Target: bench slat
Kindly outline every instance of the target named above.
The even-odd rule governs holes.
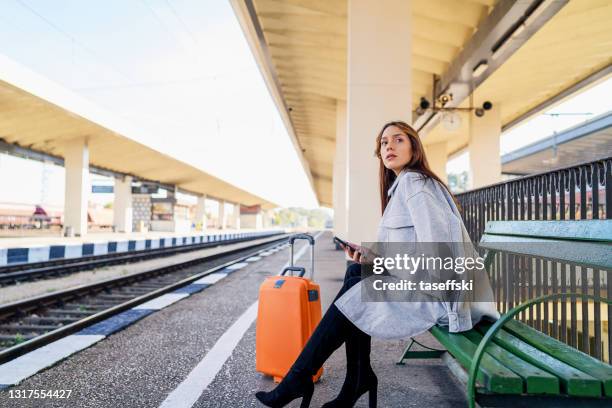
[[[483,236],[478,246],[489,250],[522,255],[541,257],[557,261],[566,262],[577,263],[583,266],[601,269],[612,269],[612,256],[609,255],[612,251],[612,245],[603,243],[575,241],[577,242],[545,240],[540,238],[532,238],[511,236],[493,235],[483,235]]]
[[[509,333],[504,328],[495,334],[493,340],[500,346],[530,363],[559,377],[564,392],[571,396],[601,397],[601,382],[597,379],[561,361],[534,347]],[[491,324],[485,322],[475,327],[484,335]]]
[[[604,387],[605,395],[612,396],[612,366],[602,362],[568,345],[542,333],[518,321],[511,320],[505,326],[506,330],[522,340],[545,352],[559,360],[564,362],[602,381]]]
[[[505,366],[524,379],[526,387],[525,391],[529,394],[560,394],[559,378],[525,361],[494,343],[490,342],[485,351]],[[481,342],[483,335],[475,329],[462,333],[476,346]]]
[[[523,382],[521,378],[510,370],[505,367],[492,357],[485,352],[482,359],[477,379],[481,382],[488,391],[503,394],[518,394],[522,393],[523,387]],[[469,369],[474,354],[477,347],[462,334],[458,334],[448,333],[447,329],[437,326],[433,326],[430,330],[432,334],[459,362],[464,368]]]
[[[573,241],[579,240],[612,242],[612,220],[581,220],[577,221],[567,220],[561,221],[550,220],[546,221],[490,221],[486,223],[485,234],[495,234],[509,236],[521,236],[545,238],[558,239],[567,239]]]

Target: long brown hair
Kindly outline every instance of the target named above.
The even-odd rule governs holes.
[[[392,170],[385,167],[382,159],[381,150],[381,140],[383,132],[390,126],[397,126],[402,132],[406,134],[411,144],[412,155],[409,161],[404,167],[421,174],[426,178],[434,179],[446,188],[458,208],[458,203],[448,187],[431,169],[428,163],[422,143],[418,134],[411,126],[402,121],[392,121],[385,124],[380,131],[376,139],[376,147],[375,154],[379,161],[379,179],[381,206],[381,211],[383,214],[389,200],[386,192],[396,179],[396,175]]]

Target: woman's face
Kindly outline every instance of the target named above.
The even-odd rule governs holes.
[[[412,150],[409,138],[401,129],[393,125],[386,127],[383,133],[381,139],[380,153],[385,167],[393,171],[397,176],[400,172],[410,160],[412,155]]]

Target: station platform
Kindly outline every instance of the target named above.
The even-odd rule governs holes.
[[[260,285],[267,276],[278,274],[288,263],[289,249],[286,245],[282,250],[272,251],[217,281],[205,289],[168,305],[40,372],[13,386],[0,391],[0,407],[256,407],[261,406],[253,395],[259,390],[269,390],[275,387],[272,379],[255,371],[255,337],[258,291]],[[443,362],[438,360],[411,360],[401,367],[395,364],[406,344],[405,340],[372,340],[372,365],[379,379],[378,407],[397,407],[426,406],[449,407],[466,406],[466,401],[460,387]],[[346,267],[344,252],[335,250],[331,232],[325,231],[316,235],[316,265],[315,280],[321,287],[323,313],[327,309],[342,283]],[[346,367],[344,345],[326,361],[321,379],[316,385],[311,407],[319,406],[337,396],[344,380]],[[72,390],[69,399],[9,399],[10,390]],[[310,267],[309,249],[304,241],[296,241],[297,266]],[[428,333],[418,339],[429,346],[441,347]],[[362,396],[356,407],[367,407],[367,396]],[[299,407],[300,398],[287,406]]]
[[[144,233],[117,233],[107,232],[91,233],[84,237],[62,237],[58,236],[22,237],[0,238],[0,267],[10,265],[43,262],[54,259],[75,258],[86,256],[104,255],[108,253],[133,251],[191,244],[222,241],[232,239],[264,236],[285,231],[281,229],[268,228],[264,230],[246,229],[235,229],[209,230],[201,232],[182,233],[160,232],[153,231]]]

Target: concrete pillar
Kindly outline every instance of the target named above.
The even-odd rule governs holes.
[[[133,211],[132,194],[132,176],[125,176],[123,179],[115,178],[114,191],[113,214],[113,222],[116,232],[132,232]]]
[[[346,130],[347,126],[346,105],[345,101],[338,100],[336,104],[336,131],[335,154],[333,166],[333,198],[334,220],[334,235],[341,237],[347,237],[347,151]]]
[[[373,155],[375,138],[384,123],[399,119],[411,123],[412,118],[411,59],[411,2],[406,0],[380,0],[376,1],[348,0],[348,52],[347,115],[348,119],[347,136],[348,153],[347,158],[348,176],[347,239],[357,243],[375,240],[377,227],[381,217],[381,211],[379,189],[379,160]]]
[[[218,215],[219,228],[221,229],[225,229],[227,224],[227,221],[225,211],[225,201],[223,200],[219,200]]]
[[[278,226],[274,224],[274,210],[270,209],[268,210],[263,211],[262,216],[262,220],[263,228],[278,227]]]
[[[492,109],[485,112],[484,117],[471,116],[471,128],[470,139],[468,147],[470,166],[470,171],[471,189],[477,188],[496,183],[501,182],[501,168],[500,145],[501,127],[500,106],[494,103]]]
[[[240,228],[259,229],[263,228],[263,217],[262,210],[260,205],[256,205],[252,206],[241,206],[242,211],[240,213]]]
[[[86,138],[76,138],[67,143],[64,150],[65,160],[65,191],[64,214],[64,228],[70,227],[76,236],[85,236],[87,233],[87,220],[88,200],[90,191],[89,172],[89,157],[88,146]]]
[[[196,226],[201,225],[200,231],[205,231],[206,229],[207,222],[205,202],[206,202],[206,195],[201,195],[203,196],[198,196],[197,201],[195,215],[195,222]]]
[[[236,229],[240,229],[241,228],[240,215],[240,205],[239,203],[234,205],[233,223],[233,227]]]
[[[426,156],[431,169],[440,179],[446,183],[448,182],[447,177],[446,169],[446,165],[448,160],[447,147],[447,142],[442,142],[424,145]]]

